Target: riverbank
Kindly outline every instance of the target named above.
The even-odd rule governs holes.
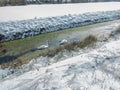
[[[115,10],[117,11],[113,11],[97,12],[92,12],[76,15],[67,15],[54,17],[38,19],[26,20],[18,21],[6,22],[0,23],[0,40],[2,41],[6,41],[18,39],[25,38],[30,36],[34,36],[40,34],[56,31],[62,30],[70,28],[74,28],[75,27],[89,25],[93,24],[107,21],[116,20],[120,19],[120,10]]]
[[[46,57],[38,57],[37,59],[33,59],[32,61],[27,64],[23,65],[21,68],[17,68],[14,74],[10,75],[6,77],[7,73],[11,74],[12,70],[13,69],[8,68],[4,70],[1,70],[2,76],[5,79],[0,80],[0,87],[5,90],[14,90],[18,89],[22,90],[23,89],[28,90],[32,88],[32,89],[37,90],[42,89],[46,89],[50,90],[54,88],[58,88],[62,90],[65,89],[69,90],[74,89],[84,89],[89,90],[94,89],[105,90],[109,90],[110,88],[119,90],[118,89],[120,88],[119,85],[120,84],[119,79],[120,70],[119,66],[120,62],[120,46],[119,48],[120,40],[120,29],[116,31],[112,32],[112,37],[107,40],[108,41],[102,42],[98,42],[99,47],[90,49],[91,48],[87,48],[84,50],[80,50],[72,52],[64,52],[64,53],[61,59],[57,59],[56,57],[52,58]],[[15,83],[11,84],[11,81]]]
[[[16,60],[14,61],[20,60],[24,61],[28,61],[34,58],[37,58],[42,53],[46,52],[50,49],[56,48],[59,47],[59,44],[61,40],[66,39],[68,40],[68,43],[70,43],[74,41],[81,41],[90,35],[97,36],[101,34],[105,34],[110,32],[116,28],[119,24],[120,21],[118,20],[113,21],[107,22],[91,25],[81,27],[73,28],[65,30],[49,33],[36,36],[28,38],[21,39],[7,42],[1,43],[3,47],[1,48],[0,53],[0,61],[1,59],[0,63],[10,62]],[[49,40],[49,48],[44,50],[33,50],[36,48],[41,45],[45,44],[47,40],[48,42]]]

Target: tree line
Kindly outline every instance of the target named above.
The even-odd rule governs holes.
[[[77,3],[90,2],[99,2],[103,1],[101,2],[106,1],[120,1],[120,0],[0,0],[0,6],[13,5],[20,5],[33,4],[49,4],[62,3]]]

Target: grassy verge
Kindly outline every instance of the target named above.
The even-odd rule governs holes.
[[[94,36],[91,35],[85,38],[85,39],[81,41],[77,41],[69,43],[66,44],[57,48],[48,50],[48,52],[46,53],[40,54],[43,56],[47,56],[52,57],[59,53],[60,52],[65,49],[69,51],[74,50],[76,48],[83,48],[87,46],[96,42],[97,40],[98,39]]]
[[[69,36],[68,37],[74,33],[76,32],[79,33],[79,31],[89,29],[93,27],[99,26],[102,24],[94,24],[96,25],[91,25],[87,26],[79,27],[68,29],[55,32],[43,34],[32,37],[28,37],[23,39],[15,40],[2,43],[0,43],[0,57],[10,56],[14,56],[18,55],[17,56],[26,52],[29,52],[27,53],[19,57],[19,59],[25,59],[23,58],[31,59],[36,57],[42,52],[40,51],[32,52],[32,53],[28,51],[31,51],[29,50],[33,49],[45,43],[45,41],[49,40],[50,41],[54,39],[56,38],[54,37],[58,37],[59,34],[59,40],[56,41],[58,41],[62,39],[61,37],[67,38],[65,37]],[[56,43],[55,41],[54,43]],[[58,45],[59,47],[59,44]]]
[[[91,35],[85,38],[85,39],[81,41],[77,41],[69,43],[66,44],[53,49],[49,49],[39,53],[37,56],[37,57],[42,56],[43,56],[46,57],[44,56],[53,57],[54,56],[65,49],[69,51],[74,50],[76,47],[83,48],[87,46],[96,42],[97,40],[98,39],[94,36]],[[1,64],[2,68],[7,68],[5,67],[12,66],[14,68],[15,68],[24,64],[28,63],[31,59],[27,58],[27,55],[26,57],[25,55],[26,58],[20,58],[16,60],[2,64],[2,66]],[[32,56],[31,58],[33,58]]]
[[[59,40],[57,39],[55,42],[61,40],[66,37],[69,36],[69,37],[73,36],[77,35],[76,36],[80,34],[78,33],[81,33],[81,31],[88,30],[92,29],[91,28],[103,26],[110,24],[112,22],[106,22],[104,23],[100,23],[92,25],[91,25],[80,27],[73,28],[59,31],[50,33],[42,34],[37,36],[31,37],[29,37],[22,39],[0,43],[0,57],[11,56],[17,56],[15,55],[19,56],[19,57],[13,61],[8,60],[7,63],[2,64],[2,65],[4,68],[10,66],[19,66],[25,63],[28,63],[29,61],[30,60],[37,57],[42,56],[40,55],[46,56],[46,54],[47,52],[47,55],[52,56],[53,56],[57,53],[64,49],[71,50],[69,49],[74,50],[73,46],[76,47],[81,47],[81,48],[87,45],[88,43],[81,41],[83,42],[78,41],[80,42],[75,42],[67,44],[63,46],[58,47],[57,49],[55,46],[55,50],[50,48],[45,50],[40,51],[38,50],[34,52],[29,52],[30,50],[35,48],[39,46],[40,45],[44,44],[45,41],[49,39],[50,42],[52,40],[56,38],[54,37],[60,37]],[[19,55],[21,54],[24,54],[20,56]],[[90,42],[92,41],[88,41],[86,42]],[[79,34],[76,35],[76,33],[77,33]],[[86,38],[85,42],[87,40]],[[15,65],[13,64],[14,62],[15,64]],[[59,44],[57,45],[59,46]],[[0,60],[1,62],[1,58]],[[62,37],[64,38],[61,38]],[[77,44],[79,45],[76,45]],[[25,53],[26,52],[28,53]]]
[[[33,37],[29,37],[22,39],[11,41],[6,42],[2,43],[0,43],[1,46],[2,44],[2,47],[0,47],[0,57],[3,56],[15,56],[28,51],[33,48],[35,48],[42,44],[47,40],[49,40],[47,39],[51,40],[58,36],[59,35],[61,35],[62,38],[64,36],[62,35],[67,36],[68,34],[68,37],[71,37],[72,34],[75,35],[77,34],[73,34],[73,32],[80,33],[79,31],[84,30],[90,29],[94,27],[102,26],[110,23],[108,22],[104,22],[106,23],[100,23],[92,25],[91,25],[80,27],[73,28],[59,31],[55,32],[49,33],[44,34],[35,36]],[[3,53],[4,52],[1,51],[8,51]],[[32,55],[35,56],[34,53]],[[0,37],[2,37],[1,35]],[[31,56],[31,54],[29,55]]]

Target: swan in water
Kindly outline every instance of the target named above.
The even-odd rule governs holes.
[[[48,40],[46,45],[42,45],[36,48],[39,50],[42,50],[48,48],[49,47],[48,44]]]
[[[63,39],[64,40],[60,41],[60,45],[66,44],[68,41],[69,40]]]

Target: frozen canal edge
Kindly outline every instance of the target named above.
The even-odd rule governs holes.
[[[27,20],[16,21],[8,22],[1,22],[0,25],[0,32],[1,36],[0,40],[3,41],[7,41],[17,39],[24,38],[30,36],[34,36],[39,34],[51,32],[60,30],[64,30],[64,29],[76,27],[81,26],[93,24],[107,21],[115,20],[120,19],[120,10],[115,10],[117,11],[113,11],[97,12],[93,12],[93,13],[91,12],[82,14],[74,15],[69,15],[71,14],[67,15],[54,17],[35,19]]]

